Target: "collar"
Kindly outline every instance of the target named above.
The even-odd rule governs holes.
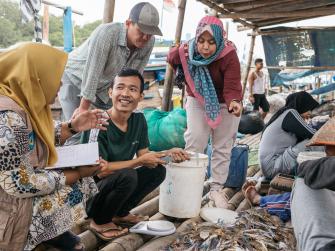
[[[127,47],[127,30],[125,25],[123,23],[122,26],[120,30],[120,34],[119,36],[118,43],[120,46],[124,46]]]

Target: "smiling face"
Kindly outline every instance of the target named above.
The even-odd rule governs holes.
[[[210,57],[214,54],[215,54],[217,48],[215,40],[213,36],[207,31],[204,31],[200,36],[197,41],[197,50],[202,57],[206,59]]]
[[[112,88],[110,88],[109,95],[112,100],[113,106],[116,111],[126,113],[130,113],[134,111],[137,107],[138,103],[143,99],[143,93],[141,93],[141,80],[137,76],[133,76],[121,77],[117,76],[114,81],[114,84]]]

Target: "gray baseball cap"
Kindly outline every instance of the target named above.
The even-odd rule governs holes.
[[[145,34],[162,36],[163,35],[159,27],[159,14],[157,10],[153,5],[148,2],[142,2],[137,4],[131,9],[131,11],[129,17],[134,23],[137,23],[141,31]]]

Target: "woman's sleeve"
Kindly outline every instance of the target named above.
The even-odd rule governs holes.
[[[287,132],[289,132],[295,134],[298,140],[299,141],[303,141],[303,140],[312,138],[315,132],[315,130],[307,124],[296,110],[290,110],[292,111],[288,112],[284,119],[282,123],[282,129]]]
[[[32,133],[28,130],[25,121],[16,113],[12,111],[5,111],[0,113],[0,185],[4,191],[11,195],[22,198],[32,197],[49,194],[65,185],[65,177],[63,172],[35,168],[31,165],[30,156],[32,150],[34,146]]]
[[[179,47],[173,47],[175,48],[171,48],[168,54],[167,58],[167,62],[172,66],[175,71],[177,67],[179,65],[181,65],[181,61],[179,55]]]
[[[222,58],[228,63],[223,71],[224,77],[224,81],[223,94],[226,105],[229,106],[232,100],[242,101],[242,90],[241,79],[240,64],[236,51],[231,51],[233,52],[228,53],[226,57]]]

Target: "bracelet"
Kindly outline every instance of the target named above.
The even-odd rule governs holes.
[[[72,135],[79,133],[73,129],[71,122],[71,120],[67,122],[67,127],[68,127],[71,134],[74,134]]]

